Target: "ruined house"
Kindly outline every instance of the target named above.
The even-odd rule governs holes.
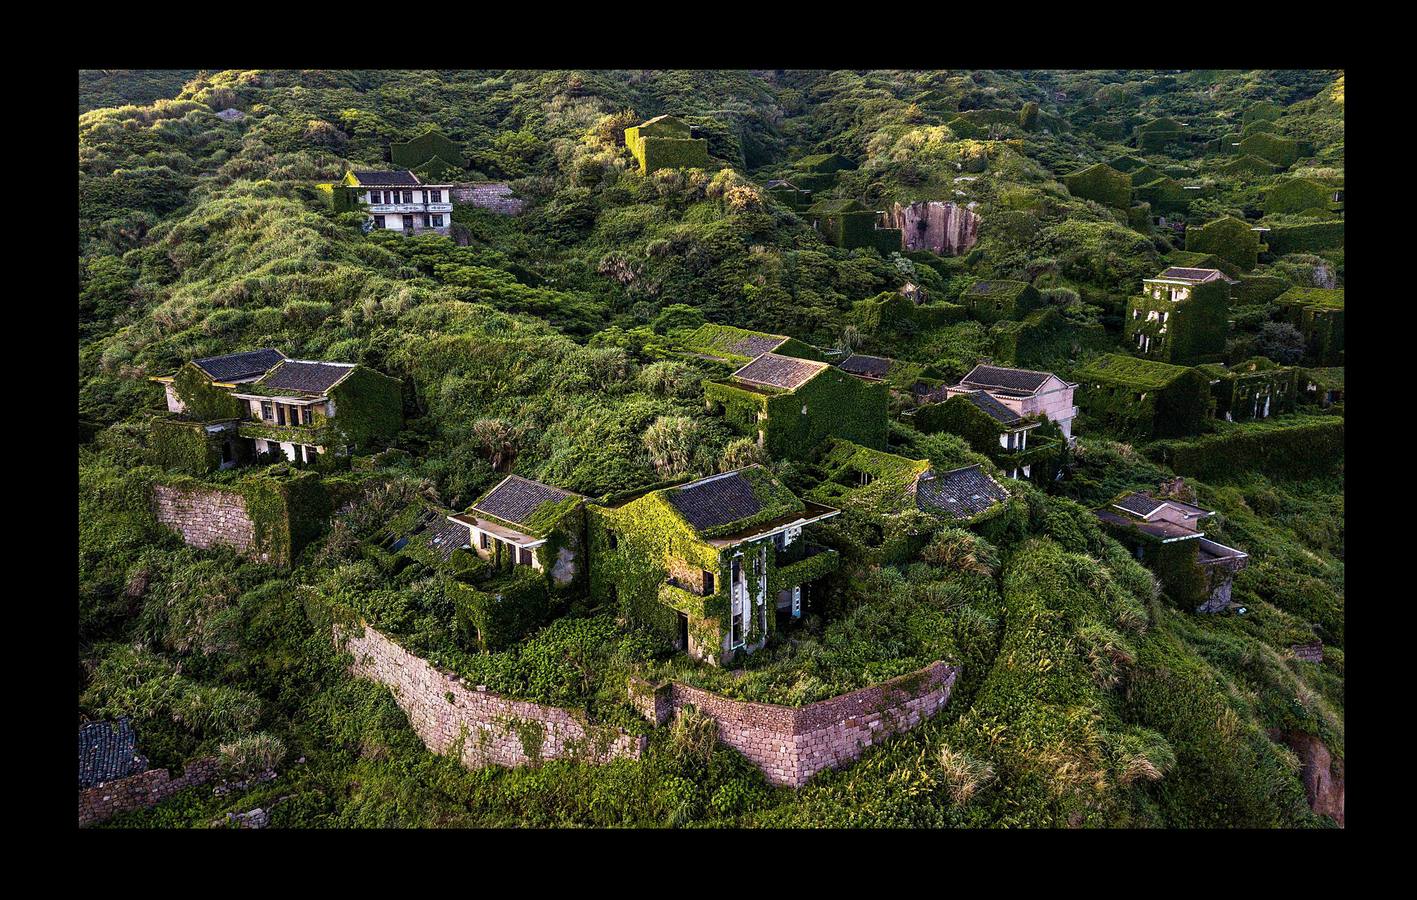
[[[1150,359],[1182,365],[1218,360],[1223,354],[1228,331],[1230,285],[1235,282],[1218,269],[1176,267],[1172,266],[1155,277],[1143,280],[1141,293],[1129,299],[1124,324],[1126,338],[1137,354]]]
[[[762,647],[772,633],[799,617],[810,607],[813,584],[837,568],[837,552],[810,542],[804,529],[838,514],[839,510],[801,500],[761,466],[755,466],[587,506],[587,528],[592,561],[590,576],[592,600],[611,605],[630,621],[645,626],[677,648],[708,664],[727,665],[740,652],[751,653]]]
[[[332,195],[336,210],[342,211],[361,210],[366,213],[366,228],[393,231],[406,235],[428,231],[440,234],[450,234],[452,207],[452,183],[426,184],[410,170],[349,171],[341,182],[334,186]]]
[[[1215,513],[1172,496],[1141,492],[1129,492],[1094,512],[1105,528],[1132,551],[1136,558],[1157,574],[1167,592],[1178,604],[1194,607],[1197,612],[1219,612],[1229,608],[1234,575],[1248,563],[1248,554],[1205,537],[1199,526]]]
[[[466,512],[447,516],[447,520],[467,528],[467,546],[481,559],[499,569],[510,569],[523,565],[544,574],[558,586],[571,586],[584,571],[583,511],[585,499],[583,495],[510,474],[471,505]]]
[[[981,364],[976,366],[955,385],[947,390],[947,394],[977,391],[987,392],[995,401],[1022,417],[1044,416],[1056,424],[1067,441],[1072,442],[1072,422],[1079,410],[1074,404],[1074,394],[1077,384],[1066,382],[1053,373]]]
[[[709,413],[722,413],[726,424],[754,440],[774,457],[805,458],[822,441],[830,437],[846,438],[871,447],[884,447],[888,428],[886,384],[869,383],[825,362],[797,358],[766,351],[733,373],[728,381],[705,381],[705,401]]]

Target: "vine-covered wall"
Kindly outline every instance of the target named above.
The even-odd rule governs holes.
[[[1146,357],[1178,365],[1189,365],[1222,358],[1228,333],[1228,285],[1222,281],[1192,285],[1190,298],[1176,302],[1169,300],[1164,290],[1159,300],[1146,291],[1129,299],[1125,320],[1126,340],[1133,351]],[[1152,337],[1149,349],[1144,352],[1136,348],[1139,333]],[[1148,314],[1154,310],[1159,316],[1155,319],[1148,319]],[[1159,317],[1164,313],[1169,315],[1164,323]]]

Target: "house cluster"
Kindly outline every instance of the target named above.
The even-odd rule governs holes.
[[[387,444],[403,426],[401,381],[354,363],[290,359],[277,348],[264,349],[192,360],[171,375],[151,379],[164,386],[169,415],[152,421],[152,443],[160,461],[169,467],[197,473],[230,468],[252,459],[277,457],[293,463],[331,469],[337,460]]]

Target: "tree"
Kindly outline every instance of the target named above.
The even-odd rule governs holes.
[[[685,473],[689,467],[701,428],[699,422],[684,416],[660,416],[645,432],[643,440],[654,466],[662,477],[671,477]]]
[[[472,429],[473,439],[488,457],[494,471],[504,471],[504,465],[509,466],[519,452],[522,435],[521,429],[501,419],[480,419],[473,424]]]
[[[1285,322],[1270,322],[1262,326],[1255,340],[1255,349],[1259,354],[1282,364],[1295,364],[1303,358],[1305,350],[1305,341],[1301,332],[1292,324]]]

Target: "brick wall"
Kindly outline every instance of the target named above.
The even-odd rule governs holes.
[[[261,562],[269,562],[268,553],[256,553],[254,526],[246,508],[245,500],[240,494],[213,488],[177,488],[155,483],[152,498],[153,512],[158,521],[180,534],[187,544],[205,549],[220,545],[230,547]]]
[[[78,799],[78,825],[83,827],[101,822],[119,813],[153,806],[175,793],[187,787],[204,784],[213,779],[218,772],[218,758],[206,757],[188,763],[181,777],[172,778],[167,769],[154,769],[124,778],[101,784],[79,792]]]
[[[630,701],[650,720],[662,725],[678,710],[690,705],[718,721],[719,739],[758,766],[772,784],[800,787],[820,770],[840,767],[858,758],[865,749],[890,735],[911,729],[946,706],[959,669],[939,661],[921,670],[877,685],[798,708],[738,701],[675,682],[654,687],[640,681],[631,682]]]
[[[505,183],[492,182],[456,184],[450,190],[451,199],[456,203],[465,204],[484,209],[503,215],[518,215],[525,206],[525,202],[512,196],[512,189]]]
[[[513,767],[531,765],[545,759],[572,758],[601,764],[622,758],[639,759],[648,740],[642,736],[633,736],[616,727],[591,725],[571,710],[508,698],[464,684],[458,677],[405,650],[389,638],[366,625],[361,630],[336,627],[337,638],[346,637],[345,649],[355,658],[350,671],[389,687],[421,740],[435,753],[446,753],[462,738],[462,763],[471,768],[492,764]]]

